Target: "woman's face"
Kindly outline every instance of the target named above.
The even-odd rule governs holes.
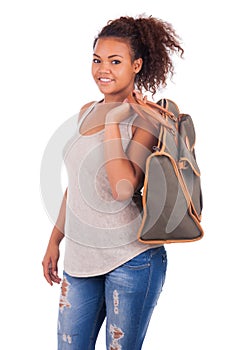
[[[138,59],[132,62],[129,44],[121,39],[110,37],[108,38],[101,38],[97,40],[94,50],[92,66],[92,75],[99,89],[105,96],[105,102],[122,102],[134,88],[135,75],[140,71],[142,64],[142,59]]]

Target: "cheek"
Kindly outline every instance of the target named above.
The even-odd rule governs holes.
[[[122,82],[127,82],[133,80],[134,80],[135,74],[135,73],[130,67],[129,69],[125,69],[120,72],[119,73],[119,77],[121,78]]]

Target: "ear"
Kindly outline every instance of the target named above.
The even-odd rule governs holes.
[[[135,60],[133,64],[134,66],[134,70],[136,74],[141,70],[143,62],[142,58],[139,58]]]

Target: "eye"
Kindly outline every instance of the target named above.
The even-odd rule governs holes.
[[[112,61],[112,64],[116,65],[121,63],[121,61],[116,59]]]
[[[94,58],[93,61],[93,63],[100,63],[100,60],[96,58]]]

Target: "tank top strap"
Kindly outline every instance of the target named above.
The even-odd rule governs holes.
[[[86,118],[89,113],[93,110],[97,103],[98,105],[99,101],[94,101],[85,111],[82,116],[78,121],[77,124],[77,128],[79,132],[79,130],[80,126],[85,118]]]
[[[122,122],[121,121],[120,126],[121,134],[122,138],[127,138],[132,139],[133,134],[132,129],[134,122],[138,115],[135,113],[134,113]]]
[[[131,139],[133,135],[132,134],[132,128],[135,121],[138,116],[135,112],[130,118],[128,125],[128,130],[130,138]]]

